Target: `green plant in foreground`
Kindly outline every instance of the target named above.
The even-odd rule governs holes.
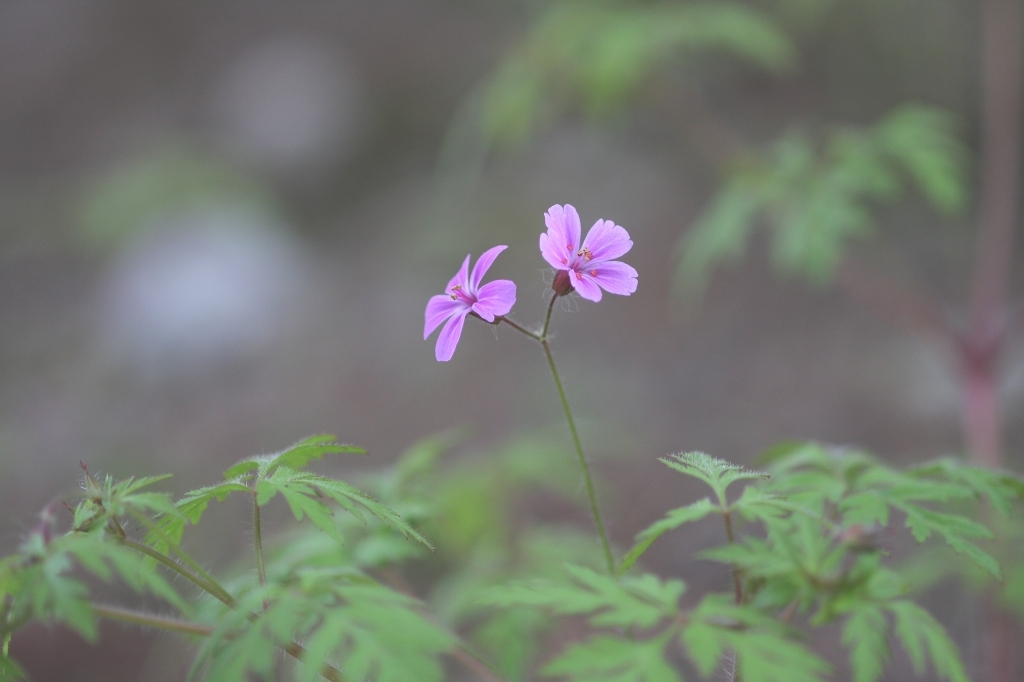
[[[970,505],[981,498],[1006,517],[1024,492],[1024,483],[1012,475],[943,460],[900,471],[860,451],[807,444],[780,446],[763,457],[767,471],[754,471],[698,452],[663,458],[667,467],[706,484],[713,494],[668,513],[636,536],[636,543],[619,561],[603,522],[595,484],[550,347],[550,325],[556,301],[573,293],[597,302],[603,290],[626,295],[636,290],[636,270],[614,259],[633,246],[624,228],[600,220],[583,240],[574,208],[550,208],[541,253],[558,272],[542,328],[535,332],[506,317],[513,301],[504,300],[499,316],[480,281],[500,246],[469,274],[469,257],[444,294],[433,297],[425,313],[426,333],[446,321],[435,353],[450,359],[466,316],[473,314],[494,325],[503,323],[539,343],[546,356],[571,436],[575,461],[533,442],[486,460],[484,473],[462,466],[438,473],[438,460],[451,438],[422,442],[390,469],[365,481],[376,497],[348,483],[307,469],[327,455],[365,452],[326,435],[312,436],[278,453],[247,458],[224,471],[223,481],[190,492],[176,502],[150,488],[167,477],[117,481],[86,474],[68,529],[60,533],[50,507],[16,554],[0,559],[0,680],[24,677],[8,651],[12,635],[29,621],[60,622],[95,641],[99,617],[170,631],[198,640],[190,678],[234,682],[257,678],[372,682],[439,681],[450,677],[445,656],[486,682],[540,676],[586,682],[677,682],[689,666],[705,679],[721,668],[732,682],[823,682],[833,675],[832,664],[806,646],[808,631],[839,621],[854,682],[876,682],[888,665],[891,638],[899,639],[918,676],[930,667],[945,681],[968,680],[955,645],[935,618],[910,598],[915,571],[889,567],[881,538],[898,518],[919,544],[935,536],[987,575],[1002,577],[997,560],[978,543],[994,538],[989,528],[973,519]],[[695,555],[721,565],[732,589],[690,596],[683,580],[636,572],[636,566],[651,545],[684,525],[717,516],[722,520],[725,542]],[[251,504],[253,556],[225,578],[217,578],[181,547],[185,530],[202,522],[209,505],[233,497]],[[574,497],[589,508],[598,540],[548,523],[513,529],[511,499],[519,488],[543,487],[571,499],[580,478],[585,485]],[[116,576],[132,591],[158,599],[177,612],[173,617],[101,602],[79,576],[82,571],[107,581]],[[280,497],[305,528],[264,545],[262,509]],[[577,631],[571,635],[553,615],[575,617]],[[429,528],[442,550],[440,562],[421,530]],[[546,650],[558,639],[572,642],[553,658]],[[190,582],[190,595],[176,588],[167,577]],[[424,602],[414,596],[414,588],[430,592]],[[590,627],[585,638],[578,634],[580,620]]]
[[[918,676],[930,665],[943,680],[968,680],[954,644],[934,617],[908,597],[911,586],[902,574],[885,565],[886,551],[877,543],[893,514],[900,514],[918,543],[934,535],[997,578],[1000,567],[975,541],[992,538],[991,532],[958,508],[981,495],[1003,513],[1024,489],[1016,477],[947,461],[900,472],[864,453],[809,444],[780,448],[770,454],[770,473],[749,470],[698,452],[662,459],[667,466],[707,484],[714,495],[671,511],[642,532],[617,569],[617,579],[580,566],[566,565],[563,580],[523,580],[487,591],[480,600],[497,607],[526,606],[558,615],[585,616],[595,632],[588,640],[573,644],[541,668],[545,675],[583,681],[675,681],[683,678],[674,663],[684,651],[702,677],[725,665],[730,679],[752,682],[829,680],[831,666],[805,646],[804,631],[838,620],[843,623],[842,635],[854,682],[879,680],[890,656],[890,632],[900,640]],[[687,609],[680,602],[687,588],[682,581],[629,573],[646,550],[667,532],[710,516],[722,518],[726,544],[700,552],[699,557],[730,567],[734,589],[683,601],[697,604]],[[747,482],[739,494],[727,495],[731,484]],[[744,523],[757,525],[746,534],[738,527]],[[935,509],[936,505],[955,505],[955,511]]]
[[[483,680],[527,679],[533,670],[546,677],[574,680],[656,682],[682,680],[681,655],[705,678],[724,668],[732,679],[748,682],[823,681],[832,677],[832,666],[806,646],[806,632],[827,623],[840,622],[854,682],[879,680],[889,658],[891,636],[899,640],[918,675],[930,666],[940,678],[956,682],[968,679],[955,647],[940,624],[908,595],[913,586],[905,574],[888,565],[880,540],[893,520],[901,521],[919,543],[934,535],[981,570],[999,577],[999,565],[977,542],[992,537],[988,529],[970,518],[970,504],[983,496],[997,512],[1008,514],[1024,489],[1018,478],[945,460],[899,471],[862,452],[807,444],[780,447],[766,455],[767,472],[752,471],[697,452],[664,458],[666,466],[708,484],[711,495],[671,511],[637,535],[637,542],[609,576],[595,547],[576,554],[569,536],[523,529],[518,538],[495,539],[499,545],[519,545],[520,568],[508,568],[495,550],[450,570],[457,584],[441,579],[431,607],[383,579],[397,565],[429,566],[432,555],[421,533],[388,506],[344,482],[305,470],[308,463],[327,454],[360,451],[319,435],[276,454],[246,459],[228,470],[222,483],[189,493],[176,503],[150,488],[165,477],[119,481],[86,474],[69,530],[60,533],[50,512],[25,539],[17,553],[0,560],[1,680],[22,676],[6,645],[19,628],[32,620],[63,623],[94,641],[99,617],[172,631],[197,641],[192,677],[221,681],[282,677],[288,664],[295,679],[366,680],[448,680],[442,657],[450,655]],[[478,476],[433,494],[416,482],[441,483],[453,475],[435,470],[443,443],[425,444],[369,480],[372,487],[442,538],[474,517],[488,516],[489,495],[459,511],[456,502],[487,481]],[[249,567],[222,581],[209,573],[180,546],[184,529],[201,521],[208,504],[239,494],[252,500],[255,551]],[[652,543],[670,541],[681,527],[713,516],[722,519],[724,544],[699,552],[700,558],[721,564],[731,577],[731,590],[691,596],[682,580],[638,572],[637,564]],[[99,602],[80,577],[82,571],[107,581],[117,576],[131,591],[163,601],[174,617]],[[306,528],[263,549],[258,512],[280,495]],[[585,617],[592,633],[539,664],[544,640],[561,628],[551,615]],[[513,451],[508,466],[495,459],[495,475],[507,486],[509,466],[540,483],[544,458],[522,458],[539,447],[535,443]],[[491,533],[486,522],[466,538],[468,551]],[[490,653],[497,663],[486,665],[467,641]],[[189,595],[168,578],[186,579],[196,589]],[[148,531],[143,540],[130,537],[128,525]],[[555,557],[588,559],[555,566]]]

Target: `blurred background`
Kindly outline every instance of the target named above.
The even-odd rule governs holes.
[[[640,272],[636,295],[568,303],[554,314],[555,353],[589,452],[606,484],[601,495],[611,532],[620,548],[668,507],[692,501],[697,489],[665,474],[658,456],[693,449],[743,463],[782,438],[859,445],[900,464],[963,451],[955,358],[949,346],[872,314],[824,277],[813,283],[773,268],[771,241],[759,231],[742,257],[707,277],[701,296],[679,294],[680,243],[723,186],[723,165],[712,160],[720,126],[756,148],[796,130],[816,141],[836,124],[867,128],[908,102],[943,109],[964,149],[967,197],[961,210],[939,211],[910,188],[896,201],[869,200],[872,226],[852,246],[860,260],[933,293],[952,320],[967,316],[975,228],[973,204],[980,144],[981,3],[970,0],[764,0],[745,2],[789,42],[775,65],[712,45],[680,59],[671,52],[606,103],[578,99],[570,84],[545,76],[528,98],[506,77],[510,68],[543,70],[548,62],[519,59],[551,14],[553,3],[512,0],[397,0],[280,2],[37,2],[0,4],[0,502],[0,550],[12,550],[46,504],[76,487],[80,465],[117,476],[172,473],[167,489],[179,494],[215,479],[232,462],[323,431],[368,449],[370,458],[339,466],[356,471],[385,466],[414,441],[451,428],[464,428],[461,457],[481,461],[510,441],[530,433],[570,452],[558,402],[540,349],[509,329],[468,322],[453,361],[439,364],[421,333],[426,300],[441,291],[466,254],[508,244],[489,275],[518,282],[517,321],[530,325],[542,319],[552,276],[536,247],[546,208],[558,202],[576,205],[586,228],[601,217],[625,226],[636,244],[624,259]],[[104,627],[104,642],[93,648],[62,630],[33,626],[14,646],[34,680],[181,680],[181,647],[120,626]],[[1005,464],[1020,469],[1024,342],[1011,327],[1001,355],[998,387],[1005,419]],[[247,544],[246,509],[220,511],[223,533],[196,539],[196,553],[216,568]],[[948,594],[931,604],[973,660],[980,655],[969,598]],[[682,563],[692,548],[664,545],[648,554],[651,569],[713,587],[707,565]],[[587,521],[583,512],[541,498],[542,513]],[[694,542],[716,543],[718,529],[708,526]]]

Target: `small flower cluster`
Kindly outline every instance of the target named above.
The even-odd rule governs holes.
[[[583,298],[596,302],[602,299],[602,290],[619,295],[631,295],[637,288],[637,273],[634,268],[615,259],[627,253],[633,245],[626,230],[610,220],[597,220],[581,243],[581,225],[579,216],[573,205],[553,205],[545,214],[546,233],[541,234],[539,243],[542,256],[557,271],[552,286],[557,295],[565,295],[575,290]],[[445,294],[432,296],[425,310],[424,340],[444,322],[435,347],[437,361],[450,361],[458,343],[466,317],[472,313],[489,323],[496,323],[511,310],[516,298],[516,285],[511,280],[496,280],[482,285],[483,277],[496,258],[508,246],[498,245],[484,252],[469,272],[471,256],[467,255],[460,269],[445,288]]]

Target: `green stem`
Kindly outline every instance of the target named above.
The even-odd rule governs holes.
[[[601,540],[607,566],[610,574],[615,575],[615,564],[607,534],[600,512],[592,479],[582,448],[578,433],[563,386],[559,377],[549,345],[545,337],[540,342],[547,358],[570,430],[583,476],[593,518]]]
[[[213,627],[188,621],[179,620],[115,606],[99,604],[93,604],[92,609],[95,614],[101,617],[151,628],[204,637],[209,636],[215,631]],[[344,682],[341,671],[326,662],[320,672],[323,677],[332,682]],[[302,659],[308,651],[300,644],[294,641],[280,647],[287,653],[298,660]]]
[[[257,493],[253,489],[253,532],[254,546],[259,584],[263,587],[267,585],[264,555],[262,545],[262,540],[260,510]],[[270,609],[270,603],[269,599],[264,599],[263,604],[264,610]]]
[[[115,606],[99,604],[92,604],[94,614],[104,618],[121,621],[158,629],[171,631],[189,635],[208,636],[213,633],[213,628],[209,626],[182,620],[174,619]]]
[[[233,607],[235,603],[233,597],[206,571],[193,559],[155,523],[149,518],[133,509],[128,509],[129,513],[152,532],[174,552],[181,560],[185,562],[206,585],[199,584],[205,590],[227,605]],[[181,568],[175,562],[165,555],[161,555],[168,559],[176,568],[181,573]],[[132,546],[138,548],[147,546],[132,542]]]
[[[550,302],[547,310],[544,324],[538,340],[542,341],[546,341],[548,337],[548,332],[555,303],[559,297],[559,293],[555,293]]]
[[[734,564],[732,570],[734,589],[735,603],[738,605],[742,604],[743,596],[742,585],[738,569]],[[727,538],[729,544],[733,544],[735,540],[731,519],[731,514],[729,510],[724,510],[722,515],[724,520]]]
[[[556,292],[549,303],[543,326],[539,334],[531,331],[504,317],[496,318],[495,323],[504,322],[518,331],[539,342],[543,349],[556,386],[570,431],[582,473],[594,522],[599,534],[607,567],[610,574],[615,575],[615,563],[605,526],[598,505],[594,485],[568,401],[548,343],[548,333],[554,307],[559,296]]]
[[[495,323],[504,322],[516,330],[536,340],[541,341],[541,336],[537,333],[529,330],[508,318],[506,317],[497,317]]]
[[[124,537],[119,542],[128,547],[153,558],[177,573],[227,605],[233,607],[235,603],[233,598],[221,587],[215,583],[208,582],[203,578],[192,573],[168,556],[130,538]]]

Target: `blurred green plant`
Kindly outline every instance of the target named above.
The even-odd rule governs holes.
[[[891,204],[905,195],[906,186],[912,182],[936,210],[947,215],[963,209],[968,199],[964,172],[967,150],[955,136],[952,118],[942,111],[916,105],[896,109],[870,128],[840,127],[829,133],[821,144],[815,144],[806,134],[795,131],[774,142],[766,151],[749,153],[729,164],[715,197],[681,243],[677,283],[689,296],[700,296],[714,267],[740,259],[753,229],[761,222],[772,230],[772,258],[782,271],[804,276],[814,285],[831,281],[850,241],[868,236],[873,229],[871,210],[874,205]]]
[[[795,63],[795,51],[789,40],[767,17],[753,7],[737,2],[638,3],[567,0],[549,4],[521,46],[506,58],[477,96],[482,100],[480,119],[484,139],[491,145],[502,147],[518,146],[534,136],[564,110],[578,106],[591,118],[601,118],[630,101],[656,69],[704,51],[717,51],[774,73],[784,71]]]
[[[81,203],[81,237],[86,244],[95,248],[111,248],[152,227],[152,221],[170,213],[228,204],[255,209],[260,212],[274,212],[273,201],[267,187],[221,158],[183,142],[171,142],[140,158],[124,162],[93,182],[83,191]]]
[[[390,468],[363,476],[361,489],[306,468],[326,455],[363,452],[324,435],[308,438],[276,454],[248,458],[226,470],[223,482],[190,492],[176,502],[151,488],[166,477],[118,481],[86,473],[69,529],[62,533],[49,506],[16,554],[0,559],[0,680],[21,679],[25,674],[9,656],[10,639],[29,621],[61,622],[95,642],[99,617],[175,632],[198,641],[191,677],[227,682],[253,679],[448,680],[442,657],[450,655],[484,680],[527,680],[539,673],[546,677],[609,682],[666,682],[683,679],[677,656],[685,651],[697,672],[706,678],[722,665],[747,682],[818,681],[828,679],[832,666],[806,646],[806,631],[840,620],[855,682],[878,681],[889,657],[889,632],[900,640],[918,676],[930,666],[943,680],[967,680],[955,646],[935,619],[909,598],[914,570],[888,567],[883,540],[897,515],[919,543],[935,535],[984,573],[999,575],[999,565],[977,542],[993,537],[989,529],[968,517],[975,501],[984,497],[999,514],[1010,515],[1024,492],[1024,482],[1013,476],[944,460],[899,471],[865,453],[806,444],[782,445],[764,456],[768,472],[752,471],[700,453],[676,455],[661,460],[674,470],[707,483],[712,495],[672,511],[640,533],[612,576],[605,572],[602,551],[587,533],[515,511],[525,501],[548,495],[585,506],[571,458],[534,439],[515,441],[484,460],[440,462],[459,436],[448,433],[417,443]],[[732,575],[732,591],[688,597],[684,581],[638,572],[637,565],[651,544],[687,524],[713,515],[724,520],[724,544],[698,553]],[[184,530],[203,521],[208,504],[238,495],[252,501],[254,557],[216,579],[180,546]],[[82,570],[106,581],[116,576],[132,591],[158,598],[180,614],[174,617],[99,602],[79,576]],[[280,495],[300,525],[263,547],[260,511]],[[563,652],[551,652],[550,643],[568,638],[562,622],[553,616],[584,618],[593,632],[581,641],[577,632]],[[146,529],[143,541],[132,539],[128,526]],[[198,590],[198,596],[183,594],[181,578]],[[423,534],[439,539],[436,554]],[[275,650],[295,659],[288,668]]]

